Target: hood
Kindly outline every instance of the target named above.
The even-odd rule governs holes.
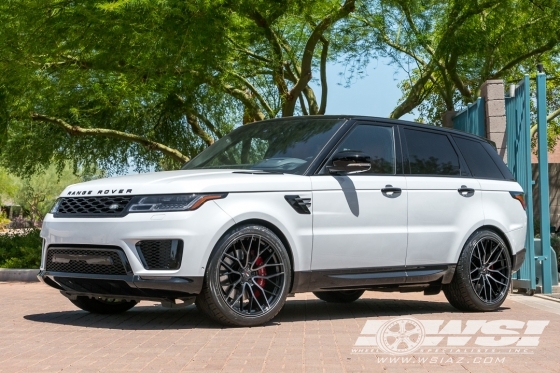
[[[249,173],[254,171],[232,170],[213,170],[186,170],[158,172],[100,179],[68,186],[59,196],[70,196],[131,195],[166,194],[191,193],[238,192],[285,191],[311,191],[310,177],[297,175],[285,174]]]

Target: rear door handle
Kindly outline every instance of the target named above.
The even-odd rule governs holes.
[[[458,189],[459,194],[464,197],[470,197],[474,195],[475,191],[473,188],[468,188],[467,186],[463,185]]]
[[[385,188],[382,188],[381,191],[385,196],[390,198],[394,198],[398,197],[402,193],[402,189],[400,188],[393,187],[392,185],[386,185]]]

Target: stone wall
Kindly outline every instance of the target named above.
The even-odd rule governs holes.
[[[487,138],[495,143],[498,152],[505,162],[507,158],[506,143],[507,145],[506,130],[505,103],[504,85],[502,80],[487,80],[481,87],[481,95],[484,99],[486,112],[486,138]]]

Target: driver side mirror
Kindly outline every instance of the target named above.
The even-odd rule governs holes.
[[[332,166],[327,166],[328,171],[332,174],[341,174],[339,173],[350,174],[359,173],[369,171],[371,168],[371,157],[368,155],[360,151],[342,151],[334,155],[332,159]]]

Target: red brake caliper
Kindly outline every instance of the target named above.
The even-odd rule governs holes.
[[[259,286],[264,289],[265,284],[267,280],[263,278],[259,278],[255,280],[255,283]],[[260,267],[265,263],[259,255],[254,264],[256,267]],[[264,268],[259,268],[256,273],[260,276],[266,276],[266,268],[262,267]],[[260,293],[260,289],[255,289],[254,293],[256,297],[260,296],[261,292]]]

